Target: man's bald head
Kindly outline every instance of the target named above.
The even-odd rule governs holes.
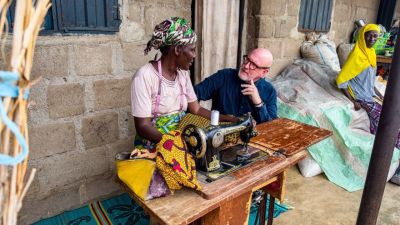
[[[259,67],[271,67],[273,62],[273,58],[272,54],[268,49],[264,48],[256,48],[249,53],[249,57],[251,57]]]
[[[246,82],[250,82],[252,80],[255,82],[261,78],[265,77],[269,72],[272,65],[273,59],[273,57],[271,53],[268,49],[262,48],[257,48],[253,50],[247,55],[245,55],[238,75],[240,79]]]

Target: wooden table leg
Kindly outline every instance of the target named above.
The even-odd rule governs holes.
[[[270,199],[269,200],[269,204],[268,217],[268,221],[267,225],[272,225],[274,216],[274,209],[275,197],[274,197],[271,195],[269,195]]]
[[[274,209],[275,198],[277,197],[281,202],[283,200],[285,192],[286,171],[283,171],[282,173],[278,175],[278,180],[275,182],[263,188],[264,194],[263,198],[260,204],[260,225],[265,225],[266,202],[268,195],[270,199],[268,214],[268,225],[272,225],[273,221]]]
[[[274,211],[274,206],[275,198],[267,193],[264,193],[263,199],[262,200],[260,204],[260,208],[258,213],[260,214],[260,225],[265,225],[266,217],[265,218],[266,210],[266,202],[269,195],[269,208],[267,216],[268,218],[267,217],[268,222],[267,225],[272,225],[273,221]]]
[[[236,224],[248,224],[248,220],[250,212],[251,200],[252,192],[250,191],[232,199],[228,199],[223,202],[222,203],[219,208],[215,209],[204,216],[201,220],[201,224],[208,225]]]
[[[265,191],[262,198],[259,208],[260,207],[258,212],[260,215],[260,223],[258,224],[262,225],[265,225],[265,221],[266,219],[265,215],[266,211],[266,203],[268,195]]]

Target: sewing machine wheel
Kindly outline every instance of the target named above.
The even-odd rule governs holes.
[[[189,124],[184,128],[182,132],[182,136],[185,142],[189,152],[190,153],[195,157],[197,158],[201,158],[205,155],[206,151],[206,136],[203,130],[200,128],[192,124]]]

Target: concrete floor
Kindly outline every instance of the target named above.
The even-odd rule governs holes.
[[[362,194],[362,190],[350,193],[332,183],[323,175],[307,178],[303,177],[298,170],[296,166],[288,170],[286,195],[287,203],[295,208],[287,211],[274,220],[274,225],[355,225]],[[400,187],[389,182],[386,185],[384,196],[382,201],[379,215],[377,225],[400,225]]]

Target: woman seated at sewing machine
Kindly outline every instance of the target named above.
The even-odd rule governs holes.
[[[146,55],[153,48],[162,52],[161,58],[151,61],[140,68],[135,74],[132,80],[131,89],[131,105],[137,133],[134,144],[136,149],[147,149],[151,152],[155,152],[155,144],[162,140],[162,135],[177,129],[179,121],[186,111],[211,119],[211,112],[201,107],[198,102],[192,85],[188,71],[194,60],[195,56],[196,33],[190,27],[186,20],[182,18],[175,17],[164,21],[155,27],[153,35],[144,51]],[[234,122],[238,120],[231,116],[221,115],[220,121]],[[135,150],[131,153],[134,155],[139,152]]]

